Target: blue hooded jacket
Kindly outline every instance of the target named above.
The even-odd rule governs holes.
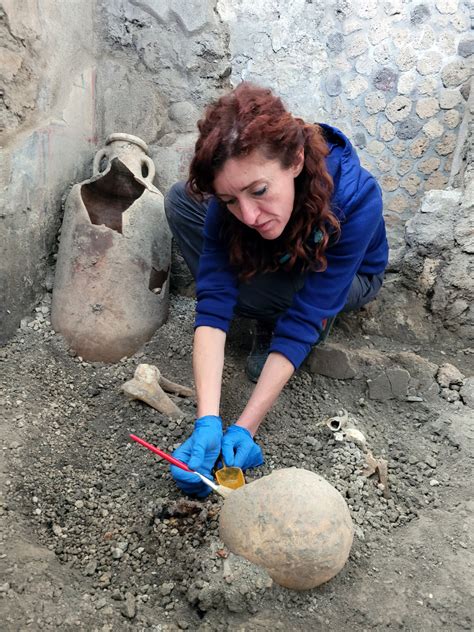
[[[279,352],[298,368],[320,336],[323,320],[335,315],[343,309],[356,272],[366,275],[381,274],[388,262],[388,249],[383,214],[381,190],[374,177],[361,166],[357,153],[345,135],[337,129],[325,124],[320,124],[330,151],[326,159],[327,168],[335,183],[331,203],[332,211],[340,221],[341,233],[338,241],[326,249],[327,269],[321,272],[306,271],[304,286],[294,295],[292,304],[277,321],[269,352]],[[195,327],[208,326],[228,331],[239,293],[237,276],[230,266],[227,247],[220,235],[223,209],[214,198],[209,204],[204,229],[204,246],[200,259],[197,283],[197,301]]]

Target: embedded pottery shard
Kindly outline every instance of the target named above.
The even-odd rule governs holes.
[[[169,275],[171,251],[171,237],[164,212],[163,195],[152,183],[155,172],[154,163],[148,155],[148,147],[140,138],[126,134],[112,134],[107,138],[105,146],[95,155],[93,167],[93,177],[73,187],[67,200],[58,254],[52,304],[52,324],[54,329],[62,333],[73,349],[86,360],[94,361],[115,362],[136,352],[167,319],[169,302]]]
[[[288,588],[299,590],[311,589],[331,579],[342,569],[348,558],[353,540],[353,526],[348,507],[341,494],[321,476],[303,469],[291,468],[280,470],[237,489],[226,500],[220,513],[220,537],[231,551],[265,568],[275,582]]]

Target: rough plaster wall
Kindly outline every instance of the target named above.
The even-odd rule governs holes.
[[[358,146],[363,163],[378,177],[384,191],[386,216],[393,245],[402,240],[404,223],[418,206],[423,192],[444,187],[448,181],[459,126],[465,106],[474,50],[474,37],[469,33],[469,1],[435,0],[423,2],[400,0],[264,0],[218,0],[218,12],[229,29],[233,85],[247,79],[270,86],[283,96],[292,111],[308,120],[328,122],[343,130]]]
[[[93,3],[22,0],[4,0],[0,13],[2,106],[0,116],[2,127],[2,148],[0,158],[0,242],[3,248],[0,263],[0,342],[13,333],[21,317],[27,313],[41,292],[47,264],[57,231],[62,197],[69,184],[82,178],[96,143],[94,94],[95,90]]]
[[[98,92],[103,100],[101,111],[101,125],[104,135],[116,131],[123,131],[139,135],[149,144],[157,169],[157,184],[164,193],[175,181],[185,176],[195,140],[196,123],[206,103],[215,98],[229,83],[227,78],[230,73],[227,29],[214,9],[215,1],[187,0],[103,0],[100,4],[101,39],[103,52],[98,72]]]

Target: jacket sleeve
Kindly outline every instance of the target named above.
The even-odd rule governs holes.
[[[318,340],[322,327],[322,320],[335,315],[343,309],[352,283],[373,237],[383,223],[381,190],[375,179],[366,170],[361,170],[356,187],[348,187],[351,191],[339,196],[338,205],[342,212],[340,239],[326,250],[327,266],[325,272],[308,272],[303,288],[295,295],[292,305],[278,321],[271,346],[270,351],[282,353],[297,368],[301,365],[314,343]]]
[[[227,333],[232,319],[238,295],[238,287],[237,276],[232,270],[229,262],[228,251],[220,235],[221,224],[220,217],[221,211],[217,202],[213,197],[208,208],[204,229],[204,242],[199,264],[196,287],[197,300],[195,324],[195,328],[201,326],[208,326],[220,329]]]

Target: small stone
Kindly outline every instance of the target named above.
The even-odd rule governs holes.
[[[436,77],[428,76],[430,77],[424,77],[418,84],[418,92],[422,95],[426,94],[427,95],[431,95],[435,93],[437,88],[438,82]]]
[[[107,598],[100,598],[95,602],[95,606],[96,610],[99,610],[105,607],[107,602],[106,599]]]
[[[460,93],[462,97],[465,101],[468,101],[470,94],[470,83],[471,82],[467,81],[460,87]]]
[[[375,156],[379,156],[384,151],[385,147],[385,145],[379,141],[375,140],[371,140],[368,144],[367,146],[367,150],[370,155]]]
[[[401,15],[403,8],[404,0],[390,0],[384,3],[384,10],[387,15],[391,16],[396,15]]]
[[[376,132],[377,124],[378,117],[374,115],[373,115],[363,119],[362,123],[368,132],[371,136],[375,136]]]
[[[419,163],[418,166],[419,171],[420,171],[426,175],[429,175],[438,169],[439,169],[441,163],[440,159],[436,157],[432,157],[425,160]]]
[[[402,176],[407,174],[412,168],[413,166],[413,161],[408,159],[403,159],[398,163],[397,168],[397,173]]]
[[[444,188],[447,184],[448,180],[447,176],[438,171],[432,174],[431,174],[425,184],[425,191],[436,190],[440,190]]]
[[[458,400],[460,397],[459,393],[448,388],[441,388],[440,391],[440,396],[447,401],[451,403]]]
[[[469,407],[474,409],[474,376],[470,376],[465,379],[464,383],[459,392],[462,399],[463,403]]]
[[[341,29],[344,35],[348,35],[352,33],[363,29],[363,22],[351,17],[347,17],[347,14],[343,16],[348,18],[344,20],[342,24]]]
[[[386,103],[385,98],[382,94],[374,92],[366,96],[364,100],[365,105],[368,113],[371,114],[375,114],[381,111],[385,108]]]
[[[383,173],[390,171],[393,167],[393,161],[387,156],[382,156],[377,159],[376,165],[377,163],[377,168]]]
[[[346,97],[350,100],[356,99],[357,98],[366,91],[368,87],[368,83],[366,79],[362,77],[356,76],[355,78],[347,82],[347,86],[345,90]]]
[[[410,378],[409,372],[404,369],[396,367],[388,369],[372,380],[367,380],[369,391],[369,395],[370,399],[382,401],[395,398],[405,400],[407,396],[407,390]]]
[[[343,34],[339,32],[334,32],[336,33],[331,33],[328,37],[326,45],[329,50],[335,53],[341,53],[344,48],[344,38]]]
[[[451,133],[446,133],[436,145],[435,149],[438,154],[443,156],[451,154],[454,150],[456,146],[456,142],[457,138],[455,134]]]
[[[169,118],[174,121],[179,125],[181,131],[192,131],[195,129],[199,114],[195,105],[189,102],[183,101],[181,102],[177,102],[172,104],[169,109]]]
[[[369,76],[373,75],[375,71],[376,65],[373,60],[370,59],[366,56],[362,56],[357,58],[355,64],[355,68],[356,72],[360,74],[365,76]]]
[[[474,38],[470,37],[471,38],[464,39],[459,42],[457,51],[459,56],[466,58],[474,54]]]
[[[368,44],[366,39],[365,34],[359,34],[353,36],[351,40],[348,44],[346,50],[347,55],[350,59],[358,56],[366,52],[368,48]]]
[[[421,181],[419,177],[415,174],[411,174],[401,182],[400,186],[406,190],[412,196],[416,195],[419,190],[419,186]]]
[[[160,587],[159,591],[160,595],[165,596],[166,596],[170,595],[173,590],[175,586],[175,584],[171,582],[167,582],[169,583],[163,583]]]
[[[389,37],[389,28],[387,22],[382,20],[378,20],[372,22],[368,31],[368,37],[371,44],[375,46],[381,42]]]
[[[439,100],[439,104],[442,109],[451,109],[455,107],[461,103],[462,99],[461,94],[459,90],[454,90],[444,89],[440,91]]]
[[[387,117],[392,123],[395,122],[401,121],[407,118],[410,114],[412,103],[407,97],[399,95],[392,100],[387,105],[385,109],[385,113]]]
[[[384,191],[394,191],[398,188],[399,184],[399,179],[395,177],[390,175],[385,175],[387,176],[384,176],[380,179],[381,185]]]
[[[442,387],[449,388],[454,384],[462,386],[464,382],[464,376],[457,367],[450,363],[443,363],[439,368],[436,377],[438,384]]]
[[[438,47],[448,56],[454,56],[456,53],[455,41],[456,37],[453,32],[444,32],[439,35],[438,41]]]
[[[418,396],[412,395],[408,395],[406,399],[407,402],[416,403],[423,402],[424,400],[423,398]]]
[[[61,537],[62,533],[62,528],[57,524],[53,524],[52,529],[53,532],[57,537]]]
[[[444,113],[444,121],[446,125],[449,129],[454,129],[460,124],[461,118],[459,111],[455,110],[449,110]]]
[[[423,126],[423,130],[428,138],[433,139],[441,137],[445,130],[443,126],[437,119],[432,119]]]
[[[418,118],[413,116],[408,118],[397,125],[396,132],[397,137],[403,140],[410,140],[416,137],[421,129],[422,125]]]
[[[403,157],[406,151],[406,143],[405,143],[401,141],[395,141],[391,146],[391,147],[393,154],[399,158]]]
[[[399,214],[403,213],[408,207],[408,202],[406,196],[401,194],[397,194],[390,197],[388,201],[385,206],[389,210]]]
[[[76,502],[75,500],[74,506],[78,509],[82,509],[84,506],[84,502],[81,500],[77,500]]]
[[[429,19],[430,15],[430,10],[426,4],[419,4],[412,9],[410,13],[410,21],[413,25],[417,26],[425,22]]]
[[[406,71],[414,67],[416,63],[417,59],[416,54],[409,48],[405,48],[407,49],[402,50],[398,56],[396,62],[398,67],[400,71]]]
[[[88,576],[92,576],[95,572],[97,568],[97,560],[93,559],[89,561],[84,570],[84,575]]]
[[[414,48],[424,50],[432,48],[435,42],[436,38],[435,33],[431,27],[426,26],[422,32],[419,40],[415,42]]]
[[[424,461],[427,465],[433,469],[435,469],[437,466],[437,461],[433,457],[427,456],[429,457],[425,457]]]
[[[421,119],[433,117],[439,110],[439,104],[438,100],[432,97],[425,98],[419,99],[416,105],[416,113]]]
[[[436,479],[431,479],[430,482],[430,486],[432,487],[439,486],[440,484],[438,480]]]
[[[355,369],[352,365],[352,361],[349,352],[341,346],[335,344],[326,344],[323,346],[315,347],[308,357],[309,368],[310,372],[338,379],[350,379],[355,377],[356,373]]]
[[[122,615],[129,619],[133,619],[136,615],[136,604],[134,595],[130,592],[126,592],[125,596],[125,600],[122,607],[121,611]]]
[[[355,132],[353,136],[353,140],[355,145],[359,148],[363,148],[365,147],[367,143],[365,134],[362,132]]]
[[[123,557],[124,552],[121,548],[117,547],[116,547],[112,549],[112,555],[113,559],[119,559]]]
[[[462,84],[470,75],[470,69],[464,60],[457,60],[446,65],[442,68],[441,77],[444,87],[449,88],[453,88]]]
[[[0,593],[7,593],[10,588],[10,583],[8,582],[4,582],[6,583],[0,584]]]
[[[435,5],[438,10],[441,14],[452,14],[457,12],[458,6],[458,0],[436,0]]]
[[[436,73],[441,69],[442,64],[443,60],[441,55],[437,52],[433,51],[428,53],[419,59],[417,64],[417,68],[418,72],[422,75],[428,75]]]
[[[369,19],[374,18],[377,13],[378,5],[378,0],[364,0],[364,3],[354,3],[354,11],[356,15],[360,18],[365,19]]]
[[[421,136],[415,140],[410,146],[410,154],[413,158],[417,158],[421,157],[426,150],[429,144],[428,138],[425,136]]]
[[[329,96],[338,96],[342,91],[342,84],[339,75],[334,74],[330,74],[326,79],[325,83],[325,87],[327,92]]]
[[[374,76],[372,81],[375,88],[384,92],[394,91],[396,88],[398,80],[398,73],[392,69],[387,67],[383,67]]]
[[[381,125],[379,134],[380,138],[384,141],[388,141],[392,140],[395,136],[395,128],[391,123],[387,121]]]
[[[417,84],[419,78],[416,71],[411,71],[400,75],[397,85],[397,89],[398,93],[406,95],[411,93],[414,89]]]

